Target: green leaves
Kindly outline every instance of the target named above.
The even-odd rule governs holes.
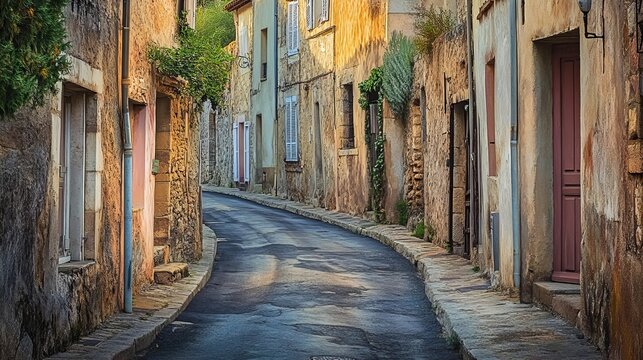
[[[384,55],[384,59],[382,81],[382,87],[383,95],[389,103],[396,117],[400,119],[405,119],[407,114],[409,101],[411,97],[413,82],[414,60],[416,53],[413,43],[406,37],[396,32],[393,34],[388,47]]]
[[[415,27],[416,33],[415,42],[420,52],[428,54],[432,53],[434,42],[439,36],[453,29],[456,24],[455,18],[450,11],[443,9],[436,10],[435,6],[432,6],[427,9],[422,6],[417,8],[417,14],[415,22]]]
[[[162,75],[182,78],[188,82],[186,91],[198,104],[208,100],[217,105],[225,89],[232,57],[210,38],[188,27],[185,22],[182,22],[178,38],[179,46],[175,48],[167,48],[154,45],[149,48],[148,56]]]
[[[64,53],[69,47],[66,38],[63,12],[67,0],[0,0],[0,119],[11,117],[22,107],[28,104],[36,106],[44,103],[46,96],[54,92],[57,84],[68,71],[70,65]]]

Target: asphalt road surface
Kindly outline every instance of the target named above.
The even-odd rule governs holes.
[[[174,323],[166,327],[150,348],[138,357],[147,359],[456,359],[460,357],[447,343],[424,292],[424,285],[408,261],[389,248],[372,239],[356,235],[338,227],[227,196],[203,193],[204,222],[218,234],[219,244],[214,271],[209,282]]]

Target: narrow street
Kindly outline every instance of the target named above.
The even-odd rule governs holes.
[[[174,323],[166,327],[149,349],[138,356],[147,359],[295,359],[334,358],[374,359],[457,359],[458,355],[442,336],[441,329],[424,294],[424,285],[408,262],[394,251],[374,240],[353,234],[334,226],[227,196],[203,193],[204,222],[216,232],[219,238],[219,247],[213,275],[209,282]]]

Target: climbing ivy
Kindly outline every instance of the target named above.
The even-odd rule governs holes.
[[[383,94],[390,106],[393,112],[398,119],[405,119],[408,111],[408,107],[412,92],[413,81],[414,61],[416,50],[411,40],[398,32],[394,32],[388,47],[384,55],[383,64],[382,86]]]
[[[148,57],[160,73],[167,76],[184,78],[188,83],[186,91],[199,105],[209,99],[214,105],[218,103],[224,91],[228,76],[232,58],[221,46],[209,37],[197,32],[188,25],[184,15],[179,25],[179,30],[177,38],[179,46],[175,48],[169,48],[152,45],[148,51]]]
[[[13,0],[0,2],[0,119],[13,116],[20,108],[30,103],[36,106],[43,105],[46,97],[57,90],[57,85],[68,71],[70,64],[64,53],[69,48],[69,44],[66,40],[63,12],[68,0]]]
[[[371,96],[376,96],[377,106],[377,118],[379,130],[375,138],[375,153],[370,156],[377,156],[370,174],[371,196],[372,207],[375,213],[376,220],[381,223],[384,219],[383,203],[384,189],[384,166],[385,162],[384,151],[383,110],[384,96],[382,90],[382,78],[383,70],[381,67],[372,69],[369,78],[359,84],[360,93],[359,104],[362,109],[366,111],[366,119],[365,123],[366,137],[369,148],[372,146],[370,133],[371,133],[369,114],[370,108]]]

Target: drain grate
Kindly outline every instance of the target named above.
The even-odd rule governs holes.
[[[323,355],[319,356],[314,356],[310,357],[310,360],[356,360],[356,359],[348,357],[338,356]]]

